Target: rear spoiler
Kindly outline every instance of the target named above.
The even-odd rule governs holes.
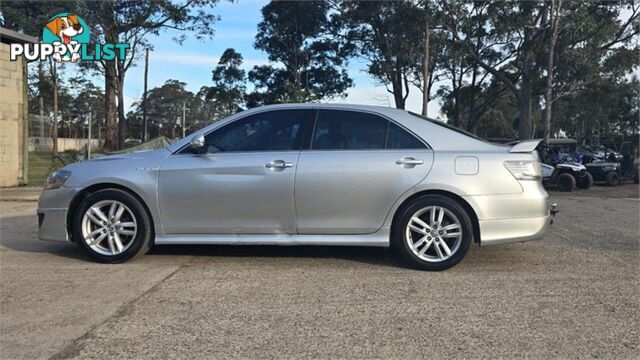
[[[522,141],[516,144],[509,149],[510,154],[511,153],[528,153],[534,151],[543,140],[544,139],[531,139],[533,140],[528,140]]]

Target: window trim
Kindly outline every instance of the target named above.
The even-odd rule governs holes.
[[[432,150],[432,147],[420,137],[410,130],[401,124],[385,115],[376,112],[360,109],[338,108],[326,108],[328,109],[317,108],[316,111],[315,120],[313,124],[313,129],[311,132],[311,137],[308,142],[308,148],[304,148],[300,151],[313,151],[317,152],[336,151],[390,151],[413,150]],[[319,115],[321,111],[341,111],[363,113],[379,117],[386,120],[387,124],[385,132],[385,141],[384,148],[373,148],[351,149],[313,149],[312,147]],[[414,137],[419,142],[425,146],[421,148],[391,149],[387,147],[389,130],[391,123],[397,126],[402,130],[406,131],[410,135]]]
[[[201,134],[202,136],[206,136],[212,132],[219,130],[249,116],[275,111],[298,110],[306,110],[315,112],[312,123],[312,129],[307,134],[307,141],[303,141],[301,149],[297,150],[286,150],[289,151],[314,151],[318,152],[323,151],[389,151],[412,150],[434,150],[427,141],[423,139],[414,132],[402,124],[386,115],[381,113],[364,109],[357,109],[346,107],[329,107],[325,108],[324,107],[304,107],[281,109],[266,109],[254,112],[230,121],[228,121],[224,124]],[[324,110],[332,110],[354,112],[370,114],[380,117],[396,125],[413,136],[426,147],[422,148],[406,149],[387,149],[385,140],[385,149],[326,149],[320,150],[310,148],[315,134],[316,124],[319,112]],[[186,153],[183,151],[191,145],[187,142],[186,144],[174,151],[171,155],[196,155],[196,156],[220,154],[238,154],[261,153],[282,152],[282,150],[271,150],[248,152],[226,152],[198,154],[192,153]],[[218,121],[224,122],[225,118]]]

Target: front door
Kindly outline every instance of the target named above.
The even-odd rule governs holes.
[[[319,110],[310,150],[301,151],[295,183],[295,199],[298,218],[298,234],[366,234],[375,232],[380,229],[392,205],[401,195],[426,177],[433,162],[433,152],[416,137],[396,124],[377,115],[362,112],[338,110]]]
[[[215,130],[205,136],[205,152],[201,154],[194,153],[188,148],[168,157],[162,164],[159,172],[158,191],[161,216],[165,234],[253,234],[296,233],[296,220],[293,194],[295,173],[306,127],[314,115],[312,110],[277,110],[250,115]]]

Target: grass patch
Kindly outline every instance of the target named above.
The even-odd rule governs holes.
[[[44,185],[47,177],[50,173],[64,166],[64,165],[60,159],[55,159],[52,153],[34,152],[29,152],[29,164],[28,173],[29,185],[36,186],[40,186]]]

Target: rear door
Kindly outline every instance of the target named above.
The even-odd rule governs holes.
[[[314,127],[310,149],[301,151],[295,182],[295,199],[299,234],[360,234],[373,233],[380,229],[393,203],[405,192],[425,178],[432,164],[434,154],[422,141],[401,126],[373,113],[341,110],[319,110]]]

